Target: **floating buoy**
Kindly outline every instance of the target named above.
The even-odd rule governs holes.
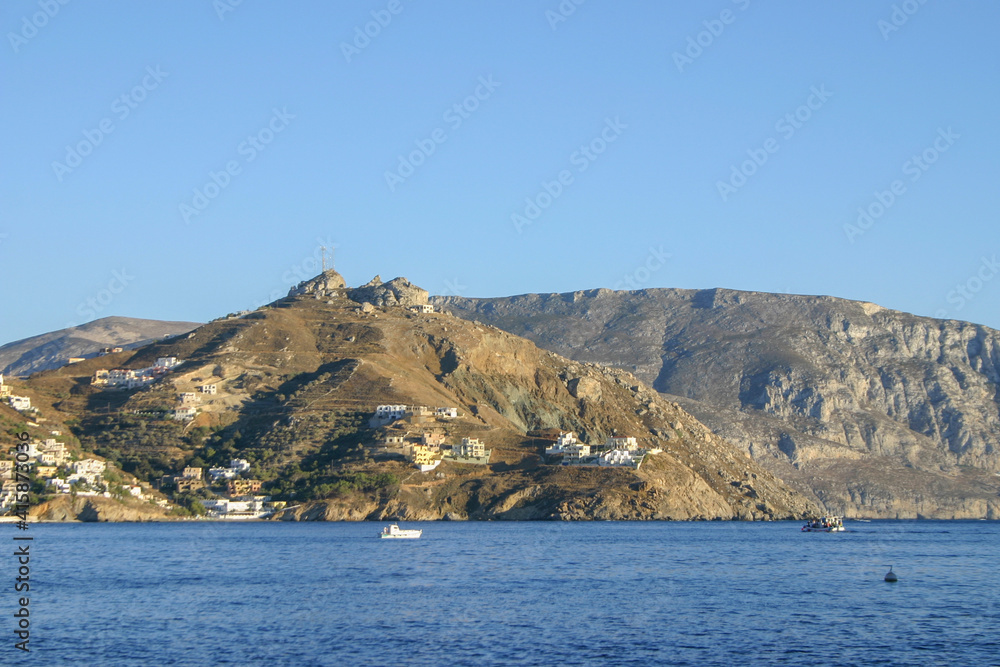
[[[884,582],[897,582],[897,575],[892,571],[892,567],[890,564],[889,569],[884,578]]]

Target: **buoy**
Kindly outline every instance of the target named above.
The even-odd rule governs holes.
[[[897,582],[897,578],[896,574],[892,571],[892,567],[890,564],[889,569],[884,578],[884,582]]]

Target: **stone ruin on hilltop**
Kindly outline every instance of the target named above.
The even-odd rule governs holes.
[[[318,299],[344,296],[358,303],[369,303],[377,307],[392,306],[401,306],[405,307],[427,305],[429,297],[428,291],[414,285],[404,277],[398,277],[384,283],[378,275],[361,287],[347,288],[344,278],[336,270],[330,269],[309,280],[301,282],[289,290],[288,296],[298,296],[311,295]]]
[[[404,277],[398,277],[384,283],[383,283],[378,275],[368,283],[360,287],[347,290],[347,297],[358,303],[370,303],[377,307],[388,306],[416,306],[428,304],[429,295],[428,291],[414,285]]]

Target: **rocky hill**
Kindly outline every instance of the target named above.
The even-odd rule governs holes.
[[[1000,332],[979,325],[914,316],[872,304],[822,296],[798,296],[717,289],[705,290],[651,289],[625,293],[602,289],[582,292],[487,299],[436,297],[431,301],[461,317],[494,325],[573,359],[627,369],[679,404],[784,480],[833,511],[853,515],[889,517],[1000,517],[1000,404]]]
[[[71,357],[92,357],[105,347],[137,348],[154,340],[186,333],[197,327],[199,323],[151,320],[113,316],[103,318],[81,325],[11,342],[0,347],[0,373],[11,375],[25,375],[65,365]]]
[[[68,423],[82,444],[150,481],[188,465],[222,464],[237,455],[250,461],[266,492],[291,504],[282,519],[733,519],[797,518],[816,511],[816,506],[672,402],[626,371],[567,359],[494,327],[475,324],[446,314],[417,312],[398,304],[421,300],[421,291],[403,279],[363,287],[381,297],[382,307],[324,275],[321,282],[252,313],[214,321],[178,338],[114,356],[114,367],[142,368],[158,357],[175,356],[184,363],[146,390],[114,391],[90,384],[90,377],[108,360],[97,358],[34,376],[23,383],[48,418]],[[648,456],[639,469],[567,467],[547,464],[541,454],[550,437],[547,429],[574,430],[587,442],[600,443],[609,435],[634,435],[642,446],[664,450]],[[441,431],[450,439],[479,437],[493,453],[489,466],[447,461],[428,473],[381,451],[378,444],[388,432],[418,434],[428,428]],[[457,406],[462,416],[446,422],[398,424],[373,430],[367,422],[378,404]],[[186,424],[163,418],[181,392],[190,392],[210,381],[219,391],[200,400],[198,417]]]

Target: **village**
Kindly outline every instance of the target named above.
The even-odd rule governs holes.
[[[455,438],[449,443],[449,436],[434,423],[447,422],[460,418],[458,408],[396,405],[378,405],[369,423],[370,428],[383,430],[373,449],[374,454],[394,455],[412,463],[421,473],[433,470],[446,460],[462,463],[484,465],[489,463],[492,450],[488,450],[480,439],[468,437]],[[559,431],[554,443],[544,450],[545,462],[567,466],[622,467],[638,469],[646,456],[661,452],[661,448],[641,448],[634,436],[608,436],[603,444],[591,445],[582,443],[574,432]]]
[[[105,461],[94,458],[73,456],[60,438],[64,435],[60,429],[49,430],[49,437],[42,439],[32,439],[7,452],[11,459],[0,459],[0,513],[8,511],[15,503],[15,499],[18,494],[15,471],[26,465],[31,467],[34,480],[43,484],[45,493],[57,495],[64,494],[87,497],[123,498],[129,497],[147,501],[168,509],[172,506],[165,498],[154,496],[151,486],[125,481],[123,474]],[[0,374],[0,397],[7,398],[12,408],[33,417],[36,410],[31,405],[29,398],[12,394],[11,388]],[[39,422],[29,421],[27,425],[39,427]]]
[[[235,457],[226,467],[184,467],[179,474],[163,476],[156,484],[124,482],[127,476],[105,460],[71,455],[58,430],[51,430],[50,437],[31,440],[16,459],[0,460],[0,514],[14,505],[16,461],[26,460],[33,467],[34,479],[44,485],[42,494],[131,498],[156,504],[167,510],[176,508],[164,493],[196,493],[206,519],[239,520],[265,518],[287,507],[285,501],[276,501],[262,493],[263,482],[250,476],[251,463]],[[469,425],[463,423],[464,415],[454,406],[431,407],[420,405],[385,404],[376,406],[367,424],[375,433],[365,447],[375,459],[402,460],[422,472],[434,471],[444,462],[480,466],[489,465],[493,453],[480,438],[467,433]],[[547,465],[639,468],[646,456],[660,452],[660,448],[642,448],[635,437],[611,435],[601,444],[585,444],[574,432],[556,431],[547,438],[551,444],[544,448],[542,462]],[[183,363],[175,357],[161,357],[151,366],[140,369],[98,369],[90,382],[101,389],[126,391],[145,388],[164,378]],[[158,411],[155,417],[191,422],[198,414],[202,396],[215,396],[219,390],[216,383],[195,384],[196,391],[178,392],[174,408]],[[43,422],[28,397],[16,395],[0,374],[0,397],[21,413]],[[121,348],[106,348],[101,355],[118,352]],[[29,425],[39,427],[38,422],[28,421]]]

